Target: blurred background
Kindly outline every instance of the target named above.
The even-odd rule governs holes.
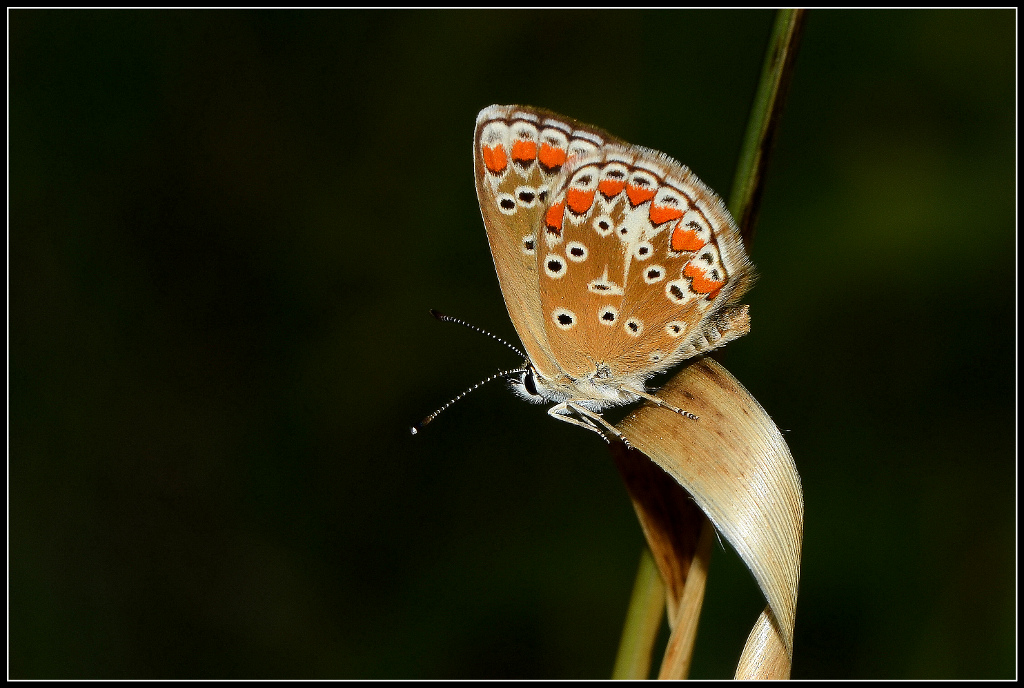
[[[9,669],[11,678],[600,678],[609,677],[643,540],[628,497],[603,442],[492,385],[463,400],[415,438],[407,428],[464,388],[519,361],[501,345],[428,316],[434,307],[513,339],[474,194],[471,142],[476,113],[491,103],[526,103],[553,109],[679,159],[727,196],[774,13],[770,12],[9,11]],[[722,359],[782,427],[804,481],[806,530],[793,671],[794,678],[1011,678],[1016,674],[1015,299],[1015,13],[1007,11],[811,11],[751,253],[762,277],[749,295],[753,327]],[[764,598],[732,550],[716,546],[691,676],[729,678]]]

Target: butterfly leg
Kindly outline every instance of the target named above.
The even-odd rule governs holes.
[[[640,397],[652,402],[660,407],[668,409],[693,420],[698,420],[697,416],[689,412],[685,411],[666,402],[658,397],[651,395],[642,390],[630,387],[624,387],[625,390],[635,394]]]
[[[566,422],[588,429],[600,435],[606,442],[610,443],[609,438],[601,428],[606,430],[617,439],[621,441],[628,447],[632,446],[622,433],[604,419],[601,415],[572,402],[563,402],[552,407],[548,410],[548,414],[557,419]],[[582,420],[572,417],[569,412],[575,412]]]
[[[610,442],[604,432],[585,416],[583,421],[576,419],[570,415],[571,411],[575,410],[575,407],[571,408],[567,403],[560,403],[548,409],[548,414],[554,418],[586,429],[594,432],[600,435],[606,442]]]

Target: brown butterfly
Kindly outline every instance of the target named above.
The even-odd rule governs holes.
[[[555,403],[547,412],[557,419],[625,440],[599,413],[602,409],[646,399],[689,417],[696,417],[648,393],[646,380],[684,360],[714,349],[749,332],[748,306],[736,304],[755,278],[736,223],[720,198],[683,165],[660,152],[627,143],[594,127],[537,107],[493,105],[477,116],[474,144],[476,190],[497,274],[511,320],[527,352],[524,367],[498,375],[512,375],[512,390],[533,403]]]

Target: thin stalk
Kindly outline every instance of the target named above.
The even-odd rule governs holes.
[[[728,208],[739,225],[746,248],[750,248],[763,193],[766,170],[777,133],[785,100],[792,77],[806,10],[800,9],[780,9],[777,13],[739,159],[728,204]]]
[[[675,621],[675,626],[668,642],[659,672],[658,679],[684,679],[688,676],[701,608],[703,601],[714,536],[714,527],[706,517],[702,517],[698,544],[687,575],[686,582]]]
[[[751,245],[762,198],[767,167],[776,136],[786,95],[791,81],[806,11],[802,9],[781,9],[777,12],[739,158],[728,207],[739,226],[747,249]],[[638,572],[619,647],[613,678],[647,678],[650,664],[650,658],[665,606],[664,595],[655,600],[651,594],[653,587],[651,576],[658,576],[650,550],[645,547],[642,553]],[[693,617],[693,633],[682,633],[678,627],[672,633],[679,633],[678,645],[668,648],[674,656],[691,655],[699,613]],[[685,679],[689,668],[689,661],[679,677]],[[639,658],[648,657],[646,666]]]
[[[642,553],[631,599],[612,674],[612,679],[648,679],[650,672],[653,646],[660,628],[663,611],[666,603],[665,588],[649,548],[644,547]]]

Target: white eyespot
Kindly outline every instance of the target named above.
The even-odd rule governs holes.
[[[590,281],[588,284],[588,291],[604,296],[619,295],[623,295],[623,288],[604,277]]]
[[[537,142],[538,134],[537,127],[530,123],[520,120],[512,123],[511,128],[511,141],[517,141]]]
[[[557,129],[549,128],[545,128],[541,133],[540,139],[542,143],[546,143],[554,148],[561,149],[565,149],[568,143],[568,139],[565,132]],[[561,124],[552,120],[545,120],[544,125],[555,124],[553,125]]]
[[[571,189],[582,191],[592,191],[597,188],[598,183],[599,171],[596,165],[588,165],[575,172],[569,185]]]
[[[687,323],[683,321],[671,321],[666,326],[666,333],[673,338],[677,338],[685,333],[687,327]]]
[[[606,215],[601,215],[593,221],[592,226],[594,229],[600,236],[605,237],[609,236],[614,230],[614,222],[610,216]]]
[[[633,253],[634,258],[639,261],[643,261],[648,259],[653,255],[654,251],[653,245],[648,241],[645,240],[638,243],[635,247]]]
[[[576,318],[575,314],[568,310],[563,308],[557,308],[552,311],[552,322],[558,327],[563,330],[569,330],[576,325]]]
[[[558,279],[564,276],[567,273],[565,260],[555,254],[548,254],[544,260],[544,269],[546,274],[551,278]]]
[[[513,196],[506,193],[499,193],[496,198],[496,203],[500,212],[507,215],[514,215],[517,211],[517,205]]]
[[[597,149],[597,145],[591,142],[577,138],[573,138],[569,145],[568,152],[568,157],[578,157]],[[585,134],[585,132],[575,132],[573,137]]]
[[[670,186],[662,186],[658,191],[652,204],[662,207],[675,208],[684,212],[689,206],[687,198],[683,193]]]
[[[600,136],[583,130],[577,130],[573,132],[573,137],[589,141],[597,146],[603,145],[604,141]]]
[[[503,121],[494,120],[486,124],[481,134],[481,145],[489,147],[499,144],[506,145],[508,138],[508,127]]]
[[[522,238],[521,243],[523,253],[527,255],[534,255],[536,251],[535,235],[527,235]]]
[[[614,326],[618,319],[618,310],[612,306],[608,305],[598,308],[598,320],[603,325],[610,326]]]
[[[625,321],[624,328],[627,334],[633,337],[639,337],[643,331],[643,323],[639,319],[631,317]]]
[[[566,244],[565,252],[567,257],[570,261],[577,262],[582,262],[586,260],[589,254],[587,247],[583,244],[577,241],[571,241]]]
[[[686,303],[693,299],[696,295],[691,290],[687,280],[682,279],[668,282],[665,289],[666,296],[671,302],[681,305]]]
[[[661,350],[657,350],[650,353],[649,358],[649,362],[656,363],[661,361],[663,357]]]
[[[567,134],[571,133],[572,129],[571,126],[564,122],[550,118],[545,118],[542,123],[544,126],[553,127]],[[547,134],[549,130],[546,130],[542,133]]]
[[[601,181],[605,181],[621,183],[625,183],[628,176],[628,166],[619,162],[611,162],[602,167],[601,177]]]
[[[651,173],[641,170],[635,170],[630,176],[627,185],[651,192],[652,197],[657,190],[659,185],[658,179]]]
[[[532,187],[526,186],[520,186],[515,189],[514,196],[517,202],[521,207],[530,208],[537,204],[537,190]]]
[[[644,269],[643,273],[644,281],[648,284],[653,284],[660,281],[665,278],[666,271],[664,267],[660,265],[652,265]]]

